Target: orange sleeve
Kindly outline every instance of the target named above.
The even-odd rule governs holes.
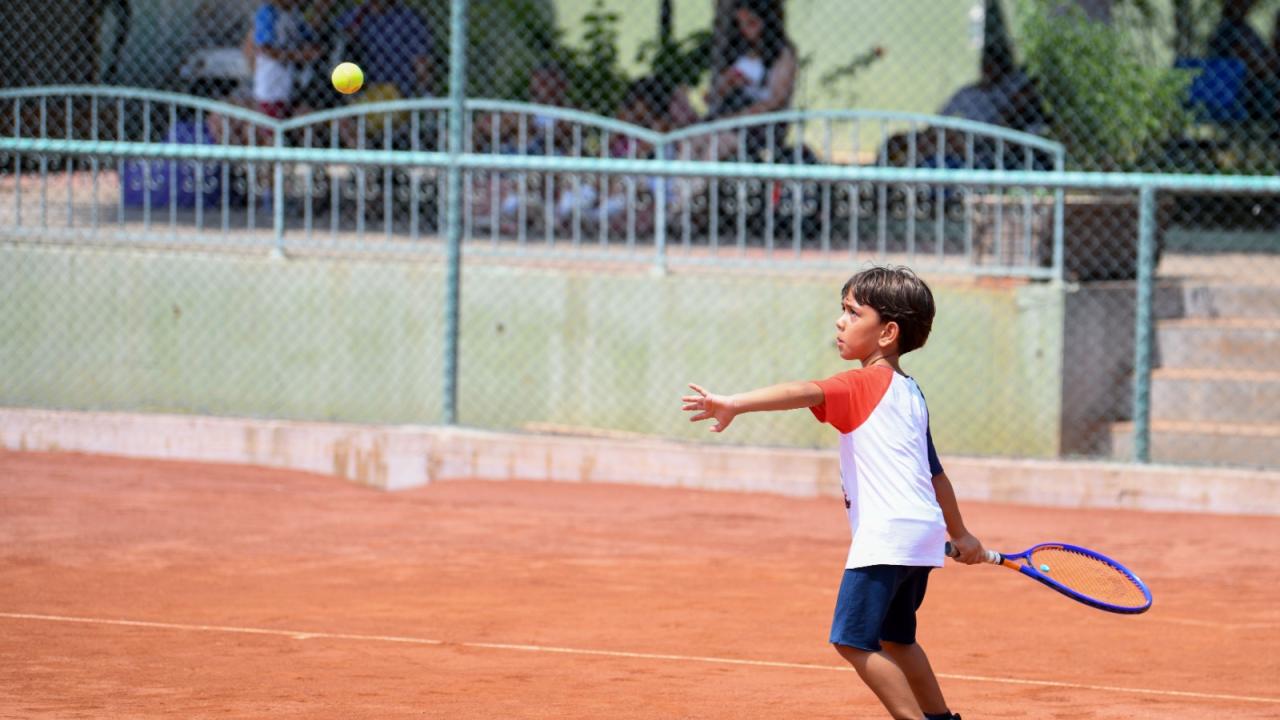
[[[823,390],[824,402],[810,408],[817,420],[831,425],[842,433],[850,433],[864,422],[878,404],[890,385],[894,371],[886,367],[852,369],[815,383]]]

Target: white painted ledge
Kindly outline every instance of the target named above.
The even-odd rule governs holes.
[[[327,474],[389,490],[412,488],[437,480],[472,479],[615,483],[810,496],[840,494],[836,451],[719,446],[646,439],[505,433],[437,426],[385,426],[174,415],[60,411],[0,408],[0,448],[12,451],[61,451],[155,459],[247,464]],[[961,499],[1066,507],[1115,508],[1236,514],[1280,515],[1280,471],[1148,466],[1109,463],[944,457],[944,464]]]

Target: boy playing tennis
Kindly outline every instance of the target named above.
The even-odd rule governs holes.
[[[897,720],[960,720],[950,712],[925,653],[916,642],[916,612],[923,601],[930,569],[942,566],[947,534],[958,551],[958,560],[970,564],[982,561],[982,543],[966,530],[951,485],[940,464],[932,443],[925,400],[914,380],[900,370],[899,356],[923,346],[930,332],[935,306],[929,287],[909,269],[877,267],[855,274],[842,288],[842,312],[836,323],[836,344],[843,360],[859,360],[862,366],[824,380],[786,383],[735,395],[715,395],[692,383],[694,394],[683,397],[683,410],[695,413],[690,421],[714,419],[713,432],[724,432],[737,415],[748,412],[810,408],[817,419],[839,429],[842,485],[853,538],[837,600],[830,641]]]

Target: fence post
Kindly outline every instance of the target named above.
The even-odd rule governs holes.
[[[1065,245],[1064,232],[1065,192],[1062,187],[1057,187],[1054,192],[1053,225],[1052,234],[1053,238],[1052,257],[1053,281],[1060,284],[1064,279],[1065,273]],[[1054,172],[1060,175],[1065,171],[1065,157],[1060,151],[1055,157]]]
[[[284,201],[285,195],[283,162],[277,159],[273,166],[273,190],[272,194],[273,214],[274,257],[284,257],[284,235],[285,231],[284,222],[285,215]],[[274,146],[278,151],[284,147],[284,134],[282,128],[277,126],[274,133]]]
[[[450,161],[447,171],[446,224],[446,268],[444,336],[443,423],[449,425],[457,424],[457,392],[460,321],[460,278],[462,219],[462,172],[459,162],[463,146],[463,130],[465,126],[466,58],[468,0],[452,0],[450,23],[450,66],[449,81],[450,105],[448,128],[448,153]]]
[[[668,178],[664,176],[655,176],[654,180],[655,210],[655,272],[660,274],[665,273],[667,268],[666,247],[666,231],[667,217],[666,194]],[[655,145],[654,156],[660,161],[665,160],[665,144],[660,141]]]
[[[1134,461],[1141,463],[1150,463],[1150,394],[1153,333],[1153,286],[1154,280],[1156,219],[1155,214],[1155,192],[1153,186],[1145,185],[1139,191],[1139,224],[1138,229],[1135,346],[1133,400],[1134,444]]]

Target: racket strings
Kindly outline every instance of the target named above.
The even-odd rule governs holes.
[[[1114,606],[1135,608],[1144,606],[1147,602],[1143,589],[1125,572],[1102,560],[1064,548],[1047,547],[1033,552],[1030,559],[1036,569],[1057,583],[1075,592]]]

